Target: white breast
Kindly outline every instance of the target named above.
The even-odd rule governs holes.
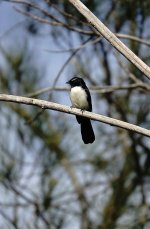
[[[87,95],[85,91],[85,90],[78,86],[71,88],[71,90],[70,94],[71,100],[73,107],[85,110],[88,110],[89,108],[88,102],[87,99]]]

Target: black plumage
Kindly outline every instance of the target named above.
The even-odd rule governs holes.
[[[85,83],[83,79],[78,77],[74,77],[67,82],[71,87],[70,96],[73,108],[74,107],[83,110],[83,111],[86,110],[91,112],[92,111],[92,107],[91,96],[88,88]],[[90,119],[84,117],[78,116],[76,116],[76,118],[81,127],[81,133],[82,139],[85,144],[92,143],[95,141],[95,137],[93,129],[91,123]]]

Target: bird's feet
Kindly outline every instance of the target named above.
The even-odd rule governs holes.
[[[83,116],[83,112],[86,110],[82,109],[81,110]]]

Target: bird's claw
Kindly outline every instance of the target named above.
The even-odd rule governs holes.
[[[81,108],[82,116],[84,111],[83,109],[82,109]]]

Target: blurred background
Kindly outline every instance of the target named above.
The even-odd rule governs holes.
[[[39,108],[25,105],[1,102],[0,109],[0,227],[14,229],[65,229],[124,229],[128,228],[137,229],[150,229],[150,142],[148,138],[125,130],[97,122],[92,122],[97,140],[91,145],[83,145],[80,133],[80,128],[74,116],[50,110],[43,111]],[[135,124],[148,129],[150,128],[149,102],[150,86],[148,79],[120,54],[103,38],[96,32],[67,0],[45,0],[37,1],[17,0],[15,1],[0,1],[0,93],[33,97],[63,104],[70,106],[69,92],[65,82],[77,74],[83,77],[91,91],[94,112]],[[150,65],[150,0],[83,0],[84,4],[113,32],[134,52],[147,64]]]

